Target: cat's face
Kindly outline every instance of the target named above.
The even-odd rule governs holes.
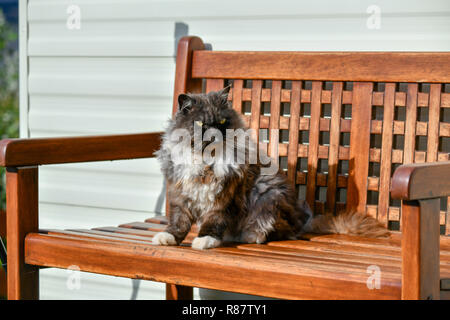
[[[211,92],[207,94],[182,94],[178,97],[179,109],[175,116],[175,129],[187,129],[193,138],[194,134],[194,127],[201,128],[203,133],[210,129],[216,129],[220,131],[225,139],[227,129],[237,129],[244,128],[244,124],[239,114],[231,108],[230,104],[227,99],[230,87],[224,89],[216,92]]]

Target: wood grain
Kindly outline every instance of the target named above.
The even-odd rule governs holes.
[[[416,141],[416,131],[417,109],[417,101],[418,83],[411,83],[413,84],[408,84],[406,102],[406,120],[404,124],[405,135],[404,140],[404,152],[403,154],[404,158],[403,163],[406,164],[413,163],[415,159]]]
[[[198,37],[190,36],[180,38],[177,47],[177,53],[176,62],[175,79],[173,101],[172,110],[172,114],[175,114],[178,109],[178,96],[183,93],[197,93],[202,91],[202,79],[192,79],[192,59],[194,50],[199,51],[205,48],[203,41]]]
[[[154,152],[159,149],[161,132],[154,133],[113,135],[78,137],[44,138],[22,139],[8,139],[0,141],[0,166],[11,167],[52,164],[96,161],[117,160],[154,157]]]
[[[440,102],[441,88],[441,84],[431,84],[430,87],[430,97],[428,117],[429,117],[428,128],[427,151],[427,162],[433,162],[437,161],[437,156],[439,145],[439,134],[440,112]]]
[[[213,91],[218,91],[224,88],[224,80],[222,79],[207,79],[206,82],[206,93]]]
[[[347,191],[347,209],[365,213],[366,210],[367,194],[367,180],[369,164],[370,130],[371,111],[372,107],[371,100],[372,97],[373,83],[359,82],[354,84],[353,93],[352,115],[350,145],[349,178],[349,183]]]
[[[298,157],[298,153],[300,118],[300,100],[302,89],[302,83],[299,81],[292,81],[292,91],[290,112],[289,127],[289,135],[288,158],[288,178],[291,183],[295,185],[296,179]]]
[[[384,123],[382,135],[381,161],[380,172],[379,190],[378,211],[378,220],[386,227],[388,227],[388,214],[390,190],[391,167],[392,159],[393,128],[394,112],[395,84],[386,84],[385,91],[383,121]]]
[[[172,283],[179,285],[193,286],[290,299],[347,299],[351,297],[361,299],[387,299],[400,297],[399,279],[385,279],[381,290],[368,290],[366,284],[367,275],[362,265],[359,272],[343,271],[330,273],[331,264],[322,263],[322,268],[316,269],[310,262],[297,258],[290,262],[284,259],[280,260],[275,257],[236,254],[214,250],[200,251],[182,247],[163,247],[133,243],[129,244],[103,240],[97,240],[58,235],[29,234],[26,241],[26,263],[65,268],[72,264],[76,264],[84,271]],[[277,286],[266,279],[277,279]],[[250,269],[253,276],[248,276]],[[83,250],[83,256],[78,253]]]
[[[337,188],[337,175],[339,160],[340,129],[342,108],[342,98],[343,82],[335,82],[333,85],[332,95],[331,112],[330,135],[328,162],[328,170],[327,193],[327,209],[330,213],[335,211],[336,196]]]
[[[5,269],[0,267],[0,298],[7,298],[7,279]],[[5,211],[0,209],[0,236],[2,239],[6,239],[6,213]],[[6,261],[2,261],[3,263]]]
[[[237,52],[229,51],[225,52],[195,51],[193,56],[192,77],[198,78],[262,79],[281,80],[298,80],[345,81],[403,82],[450,82],[450,53],[446,52],[315,52]]]
[[[237,111],[239,114],[243,113],[242,108],[242,94],[243,84],[243,80],[236,80],[233,82],[232,95],[232,103],[233,109]]]
[[[395,172],[392,179],[391,195],[393,199],[413,200],[437,198],[450,195],[450,161],[444,162],[420,163],[405,165],[399,167]]]
[[[281,93],[281,89],[282,85],[281,81],[273,81],[272,84],[271,96],[270,113],[271,114],[269,124],[269,136],[268,155],[278,163],[279,161],[278,157],[279,153],[279,147],[280,131],[279,129],[280,125]]]
[[[39,299],[39,269],[33,266],[26,265],[24,251],[25,237],[29,232],[38,232],[38,169],[35,167],[15,169],[9,167],[6,174],[7,192],[7,246],[8,258],[7,283],[8,299],[12,300],[27,299]]]
[[[251,93],[252,97],[251,106],[250,127],[253,131],[252,132],[252,138],[259,146],[259,131],[260,125],[261,103],[261,98],[262,80],[253,80],[252,83],[252,88]]]
[[[316,178],[318,162],[319,142],[319,128],[321,109],[321,95],[322,83],[318,81],[314,81],[312,84],[311,109],[311,114],[309,131],[308,160],[307,187],[306,196],[306,200],[310,207],[313,211],[315,206],[316,188]]]
[[[408,300],[415,299],[440,299],[440,286],[439,282],[440,278],[439,261],[439,199],[428,199],[430,200],[410,201],[403,201],[402,208],[403,235],[402,236],[402,299]]]

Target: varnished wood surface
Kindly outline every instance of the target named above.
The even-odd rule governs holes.
[[[373,89],[373,84],[366,82],[359,82],[354,84],[353,95],[354,106],[352,109],[352,124],[351,131],[358,134],[351,134],[350,141],[349,182],[347,192],[347,209],[362,212],[366,212],[368,180],[370,144],[370,126],[372,102],[372,97],[371,93]]]
[[[96,161],[117,160],[153,157],[154,152],[159,149],[161,132],[154,133],[113,135],[77,137],[45,138],[21,139],[8,139],[0,141],[0,166],[9,167],[66,163]]]
[[[194,50],[197,51],[204,50],[204,43],[199,37],[191,36],[181,38],[178,43],[176,63],[175,80],[173,101],[172,110],[172,114],[176,113],[178,106],[178,94],[192,92],[191,93],[201,92],[202,88],[202,83],[201,79],[192,79],[192,57]]]
[[[444,52],[311,52],[269,52],[195,51],[193,57],[192,77],[197,78],[264,79],[279,80],[311,80],[334,81],[362,81],[385,82],[450,82],[450,52]]]
[[[246,125],[253,129],[261,148],[268,149],[272,155],[278,147],[278,160],[289,180],[299,191],[318,215],[326,211],[337,212],[346,208],[364,212],[377,219],[387,227],[401,225],[401,205],[391,199],[390,188],[394,169],[400,164],[449,161],[450,154],[445,142],[450,135],[450,124],[445,122],[450,104],[450,95],[447,84],[396,83],[390,82],[377,83],[372,81],[311,81],[307,78],[291,81],[260,78],[257,73],[252,79],[230,79],[214,77],[206,79],[205,91],[218,90],[224,86],[232,84],[229,99],[234,109],[242,113]],[[450,230],[450,209],[440,208],[440,225],[445,226],[444,230]],[[261,141],[258,136],[264,133],[267,141]],[[209,56],[209,52],[201,52],[199,57]],[[242,69],[232,64],[225,67],[229,68]],[[317,60],[327,57],[317,54]],[[427,142],[425,149],[421,144]],[[239,52],[243,56],[249,53]],[[281,81],[281,91],[278,87]]]
[[[439,199],[427,199],[429,200],[411,201],[403,201],[402,206],[402,218],[403,222],[402,241],[402,299],[408,300],[415,299],[439,299],[440,295],[440,262],[439,215],[439,208],[440,204]]]
[[[194,226],[182,246],[172,247],[152,246],[151,239],[156,233],[163,230],[167,222],[166,217],[155,217],[142,222],[135,222],[124,224],[119,227],[101,227],[93,229],[61,230],[45,230],[29,235],[26,241],[26,261],[29,263],[63,268],[75,262],[80,266],[81,270],[128,277],[168,282],[168,298],[176,299],[189,297],[191,291],[190,286],[224,290],[282,298],[299,299],[399,299],[401,295],[402,268],[401,249],[401,234],[395,233],[388,239],[373,239],[341,235],[304,235],[310,241],[279,241],[261,245],[229,243],[219,248],[201,251],[189,247],[198,229]],[[445,284],[450,277],[450,238],[441,236],[441,282]],[[381,271],[381,288],[371,290],[367,288],[368,266],[377,265]],[[83,257],[77,254],[82,249]]]
[[[205,251],[192,250],[189,246],[197,233],[194,227],[180,247],[161,247],[152,245],[151,239],[166,223],[163,218],[122,224],[118,227],[102,227],[91,229],[37,231],[37,195],[32,175],[16,179],[12,176],[9,191],[14,220],[11,233],[14,271],[11,276],[11,298],[37,297],[37,274],[24,263],[63,268],[76,263],[84,271],[167,282],[167,299],[192,299],[192,286],[284,298],[303,299],[389,299],[450,298],[447,289],[450,276],[450,245],[447,238],[438,236],[439,224],[450,231],[449,206],[446,212],[439,207],[436,198],[450,195],[449,152],[443,149],[441,141],[450,136],[450,124],[445,121],[450,103],[449,81],[450,53],[332,52],[207,52],[200,37],[181,38],[178,49],[172,112],[176,112],[178,94],[216,90],[232,83],[229,97],[232,107],[241,114],[249,128],[255,129],[255,139],[272,155],[278,152],[277,161],[285,160],[288,180],[299,189],[304,188],[306,199],[316,213],[335,212],[345,208],[355,209],[373,216],[387,226],[396,221],[407,229],[402,237],[394,233],[390,239],[369,239],[336,235],[328,236],[304,235],[310,241],[279,241],[262,245],[236,244]],[[47,164],[151,157],[160,144],[160,133],[69,138],[6,140],[0,142],[0,164],[14,170],[30,170],[13,167]],[[370,290],[367,285],[369,266],[379,266],[381,273],[381,289]],[[388,194],[392,182],[392,197],[407,200],[420,199],[420,211],[404,203],[404,213]],[[400,167],[392,179],[393,168],[397,164],[425,163],[429,164]],[[259,141],[260,133],[265,130],[269,141]],[[17,216],[28,217],[27,222],[19,224]],[[417,145],[420,138],[426,142],[425,149]],[[32,184],[32,188],[24,188],[24,180]],[[341,189],[347,189],[343,200]],[[25,235],[25,258],[23,243]]]
[[[383,280],[383,288],[378,292],[367,290],[365,281],[367,277],[365,267],[354,267],[335,269],[336,265],[325,261],[313,262],[308,259],[296,258],[283,259],[269,254],[253,255],[246,255],[239,252],[223,252],[219,250],[199,251],[184,247],[164,247],[132,242],[122,242],[58,235],[29,234],[27,238],[26,261],[42,265],[66,268],[73,263],[85,271],[172,283],[253,294],[260,294],[282,298],[313,298],[346,299],[350,291],[360,293],[360,298],[399,298],[399,278],[388,276]],[[327,297],[321,296],[326,288]],[[83,250],[83,255],[79,255],[79,250]]]
[[[6,298],[7,296],[7,287],[6,282],[7,284],[7,279],[5,271],[3,268],[0,268],[0,297]],[[6,239],[6,213],[4,210],[0,210],[0,236],[4,239]]]
[[[30,299],[38,299],[39,295],[39,272],[37,268],[26,264],[24,252],[25,236],[30,233],[38,231],[38,171],[37,167],[30,167],[13,170],[9,169],[6,174],[7,192],[7,252],[8,256],[7,277],[7,295],[9,300]]]
[[[411,200],[435,198],[447,196],[450,194],[450,161],[438,162],[405,165],[400,167],[395,171],[392,182],[391,193],[392,197],[396,199]]]

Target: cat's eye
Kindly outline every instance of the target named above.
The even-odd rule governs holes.
[[[203,122],[201,121],[195,121],[195,123],[196,125],[201,127],[202,125],[203,127]]]
[[[226,124],[224,123],[228,120],[226,118],[222,118],[224,119],[220,120],[220,124]]]

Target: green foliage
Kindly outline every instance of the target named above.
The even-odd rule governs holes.
[[[19,119],[18,96],[18,55],[16,42],[18,37],[15,29],[5,21],[3,14],[0,9],[0,139],[18,137],[19,131]],[[4,169],[0,167],[0,210],[5,207],[5,187]]]

